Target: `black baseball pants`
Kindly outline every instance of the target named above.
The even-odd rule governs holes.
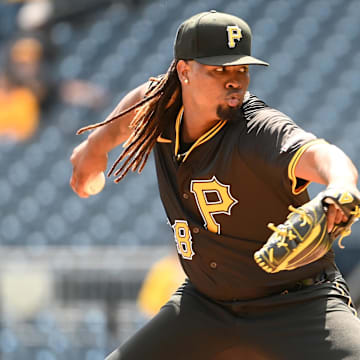
[[[188,282],[181,286],[159,313],[125,343],[106,358],[108,360],[225,360],[360,360],[360,322],[352,306],[347,286],[340,273],[336,273],[333,277],[322,283],[252,301],[216,302],[201,294]]]

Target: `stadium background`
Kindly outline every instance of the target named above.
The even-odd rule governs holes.
[[[23,35],[36,33],[52,51],[46,63],[47,72],[52,89],[45,105],[41,105],[40,122],[34,135],[24,141],[16,142],[1,138],[0,153],[0,358],[6,360],[30,359],[39,360],[102,360],[107,353],[134,332],[143,321],[136,300],[140,286],[146,273],[155,261],[173,250],[173,237],[159,199],[152,158],[140,177],[132,173],[117,186],[109,178],[103,193],[88,199],[80,199],[71,190],[68,184],[71,173],[69,157],[74,146],[87,136],[75,136],[77,128],[103,120],[126,92],[154,75],[165,72],[172,58],[172,44],[177,27],[184,19],[197,12],[212,9],[233,13],[249,21],[253,31],[253,54],[271,63],[269,68],[252,68],[250,89],[269,104],[288,114],[305,129],[339,146],[360,166],[360,112],[357,100],[360,94],[360,51],[359,34],[360,2],[356,0],[206,0],[200,1],[164,0],[113,1],[99,0],[49,1],[43,17],[36,23],[34,14],[26,13],[21,2],[0,3],[0,56],[3,65],[10,44]],[[355,303],[360,306],[359,264],[360,244],[360,226],[355,225],[351,236],[345,239],[346,250],[341,250],[335,245],[338,263],[350,284]],[[97,94],[98,106],[93,106],[91,90],[87,101],[81,98],[82,88],[72,97],[66,96],[68,88],[57,86],[75,80],[85,82]],[[312,184],[309,191],[314,194],[322,188]],[[114,151],[109,161],[114,160],[119,151]]]

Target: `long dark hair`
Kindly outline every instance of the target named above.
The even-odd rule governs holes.
[[[136,108],[136,114],[130,124],[131,133],[129,137],[123,145],[124,149],[112,166],[108,174],[109,177],[113,172],[115,177],[115,182],[118,182],[125,177],[129,170],[141,172],[144,167],[153,148],[158,138],[162,133],[166,127],[169,117],[175,117],[181,103],[181,88],[176,69],[177,60],[173,60],[166,73],[162,76],[158,78],[149,78],[155,85],[150,87],[144,98],[140,101],[127,109],[120,111],[116,108],[103,122],[84,127],[77,131],[78,134],[103,126],[120,118]],[[121,163],[119,167],[115,172],[115,168]]]

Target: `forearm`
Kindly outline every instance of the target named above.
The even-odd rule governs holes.
[[[119,119],[111,123],[96,129],[89,134],[88,139],[88,144],[90,148],[99,153],[107,154],[113,149],[122,143],[129,137],[130,131],[124,131],[118,123],[123,119]]]
[[[319,173],[325,185],[344,184],[350,184],[356,186],[358,179],[358,172],[354,165],[347,155],[341,150],[335,146],[331,145],[330,144],[329,149],[325,150],[325,149],[320,153],[316,155],[316,163],[319,169]]]
[[[303,154],[295,170],[295,175],[300,178],[329,186],[347,186],[356,188],[358,180],[358,172],[351,160],[344,152],[334,145],[326,144],[319,144],[311,147]]]

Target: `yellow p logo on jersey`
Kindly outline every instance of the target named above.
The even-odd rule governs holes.
[[[212,232],[220,234],[220,224],[215,220],[214,215],[219,214],[223,214],[230,215],[232,207],[239,202],[230,194],[230,185],[223,184],[214,176],[209,180],[192,180],[191,182],[190,191],[194,194],[199,210],[204,221],[205,228]],[[206,196],[211,193],[216,194],[217,200],[211,202]]]
[[[235,48],[236,44],[235,40],[240,41],[242,37],[242,30],[237,26],[229,26],[231,25],[227,26],[228,44],[229,48]]]

